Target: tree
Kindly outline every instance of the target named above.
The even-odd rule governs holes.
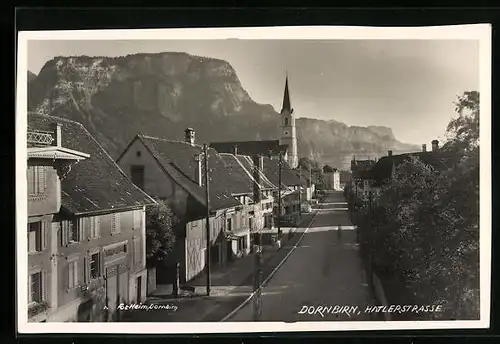
[[[312,159],[305,157],[301,157],[300,159],[299,157],[298,167],[308,171],[310,169],[313,171],[317,171],[321,170],[320,165],[318,162]]]
[[[160,249],[166,252],[171,251],[175,242],[175,237],[174,228],[177,223],[177,220],[171,208],[165,200],[156,199],[157,203],[148,207],[146,211],[146,254],[148,259],[157,257]]]
[[[437,164],[427,165],[416,157],[397,166],[395,174],[389,183],[384,185],[377,203],[383,210],[383,221],[378,223],[372,219],[371,226],[379,226],[374,243],[378,248],[375,259],[378,264],[389,266],[403,277],[417,302],[446,304],[444,313],[433,313],[432,317],[442,317],[458,319],[471,319],[479,317],[479,277],[478,236],[477,232],[479,215],[479,125],[479,94],[475,92],[466,92],[457,100],[456,107],[458,117],[451,121],[447,130],[449,138],[443,147],[444,152],[453,154],[448,165]],[[376,210],[374,214],[381,214],[381,210]]]

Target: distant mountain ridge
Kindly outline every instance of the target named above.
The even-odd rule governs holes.
[[[117,157],[129,142],[138,132],[182,141],[184,129],[189,126],[195,129],[197,142],[232,141],[278,139],[279,116],[272,106],[254,102],[243,88],[234,69],[228,62],[217,59],[190,55],[186,53],[168,52],[152,54],[137,54],[120,57],[57,57],[47,62],[37,76],[28,72],[28,106],[31,111],[69,118],[82,123],[94,135],[113,157]],[[376,126],[361,127],[349,126],[334,120],[328,121],[298,117],[296,122],[299,152],[300,156],[314,157],[318,161],[336,166],[345,165],[346,157],[356,154],[374,156],[385,154],[389,148],[396,151],[413,151],[419,147],[398,142],[389,128]]]

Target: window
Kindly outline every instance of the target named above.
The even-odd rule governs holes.
[[[28,195],[37,195],[44,194],[46,190],[46,166],[28,166]]]
[[[79,283],[78,272],[78,260],[73,260],[68,263],[68,288],[72,289],[73,288],[77,287]]]
[[[121,232],[120,221],[120,213],[116,213],[112,215],[111,233],[114,234],[120,233]]]
[[[144,189],[144,166],[138,165],[134,165],[132,166],[131,167],[131,179],[133,183],[137,186],[142,189]]]
[[[82,239],[82,235],[81,233],[82,227],[80,224],[82,219],[78,220],[73,220],[75,221],[65,220],[61,221],[61,245],[66,246],[69,244],[80,242]]]
[[[39,303],[43,301],[42,298],[42,274],[41,272],[37,272],[35,273],[30,275],[29,278],[29,303]]]
[[[287,126],[288,126],[288,119],[286,116],[284,120],[284,125]],[[284,133],[287,134],[287,132]]]
[[[93,238],[97,238],[99,237],[100,229],[100,220],[99,216],[95,216],[93,217],[89,217],[88,220],[90,223],[90,232],[89,234],[91,239]],[[113,232],[113,228],[112,226],[112,230]]]
[[[249,218],[249,227],[251,231],[253,229],[252,225],[253,227],[253,218]]]
[[[34,252],[38,252],[42,251],[45,247],[44,232],[42,224],[43,222],[40,221],[36,222],[28,223],[28,252],[32,253]]]
[[[227,231],[231,231],[232,229],[232,219],[230,218],[228,219],[227,220]]]
[[[90,256],[90,277],[91,279],[95,279],[99,277],[100,275],[100,255],[99,253],[95,253]]]

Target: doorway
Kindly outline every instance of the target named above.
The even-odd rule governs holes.
[[[136,284],[137,282],[137,289],[136,287],[137,293],[136,299],[139,304],[142,300],[141,301],[142,295],[142,276],[139,276],[137,279]]]

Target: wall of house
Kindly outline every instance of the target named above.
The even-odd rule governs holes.
[[[200,274],[206,266],[206,249],[207,245],[206,226],[206,218],[196,220],[186,223],[185,256],[185,268],[180,270],[186,282]],[[223,234],[226,227],[226,221],[227,217],[224,210],[218,210],[214,216],[210,217],[209,221],[210,229],[211,254],[213,259],[216,257],[217,264],[224,265],[227,261],[227,241]]]
[[[28,162],[27,179],[28,185],[33,182],[33,176],[30,170],[35,166],[44,167],[45,193],[34,195],[28,195],[28,216],[37,216],[47,214],[53,214],[58,213],[61,205],[61,190],[60,181],[56,170],[53,166],[48,164],[48,162],[41,159],[30,159]]]
[[[42,239],[43,243],[42,250],[37,252],[31,253],[28,252],[28,293],[30,293],[29,276],[40,271],[42,280],[41,284],[42,288],[41,293],[42,301],[47,305],[47,309],[39,312],[32,317],[31,317],[30,321],[43,321],[47,315],[58,306],[53,304],[58,300],[53,297],[54,285],[52,282],[54,278],[57,279],[57,275],[52,273],[52,263],[51,256],[53,249],[51,243],[53,239],[50,223],[51,223],[53,217],[51,214],[38,217],[28,217],[28,224],[31,222],[41,222],[42,228]],[[33,304],[28,307],[35,305]]]
[[[90,286],[90,290],[106,288],[110,309],[117,309],[111,306],[119,295],[121,301],[130,301],[130,297],[136,293],[136,278],[140,275],[142,279],[141,294],[141,299],[145,299],[147,278],[145,266],[145,207],[140,209],[95,216],[98,222],[98,237],[90,238],[92,217],[88,216],[70,218],[72,217],[56,216],[52,225],[53,231],[58,233],[57,239],[59,247],[59,253],[57,269],[58,277],[58,313],[53,316],[54,321],[77,321],[78,315],[78,308],[92,296],[81,288],[86,284]],[[63,235],[69,223],[80,227],[80,241],[69,243],[63,242]],[[100,253],[100,277],[91,281],[89,274],[90,255],[95,253]],[[77,261],[77,282],[70,286],[70,265]],[[114,214],[119,214],[120,231],[112,234],[112,223]],[[125,245],[125,252],[121,249]]]

